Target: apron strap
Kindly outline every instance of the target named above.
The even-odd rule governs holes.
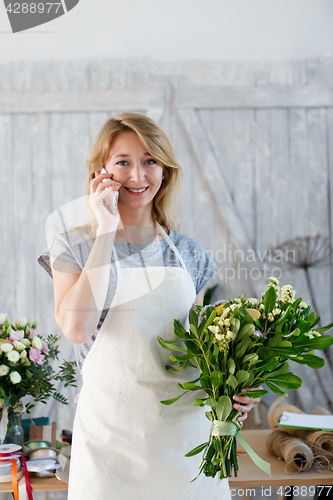
[[[157,221],[155,221],[156,226],[160,233],[171,247],[174,251],[178,258],[181,264],[185,271],[187,271],[187,268],[185,263],[178,250],[167,233]]]

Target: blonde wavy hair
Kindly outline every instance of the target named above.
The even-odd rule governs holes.
[[[95,172],[100,171],[109,157],[113,142],[120,133],[134,131],[149,154],[162,163],[164,179],[159,190],[153,199],[152,216],[160,225],[167,229],[172,229],[176,231],[179,229],[178,211],[180,206],[181,194],[182,170],[176,160],[173,148],[170,141],[162,128],[151,119],[141,114],[133,113],[122,113],[115,117],[110,119],[103,125],[94,142],[87,161],[88,173],[85,190],[85,195],[90,195],[90,182],[95,176]],[[86,207],[89,221],[88,231],[95,234],[97,229],[97,222],[89,205]],[[84,230],[83,225],[79,229]]]

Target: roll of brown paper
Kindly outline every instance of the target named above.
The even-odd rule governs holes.
[[[311,449],[314,455],[315,462],[321,462],[323,457],[333,466],[333,432],[325,431],[320,431],[297,429],[282,429],[289,434],[298,438],[304,440]],[[269,424],[272,428],[276,427],[280,417],[283,412],[286,411],[293,413],[305,413],[295,406],[286,404],[284,397],[280,397],[273,402],[268,412],[268,420]],[[313,413],[316,414],[330,414],[325,408],[317,407]]]
[[[314,460],[314,456],[309,446],[302,440],[290,435],[289,433],[282,430],[275,430],[267,437],[266,445],[270,453],[276,456],[283,458],[286,463],[285,472],[289,474],[297,473],[301,471],[305,471],[310,469]]]

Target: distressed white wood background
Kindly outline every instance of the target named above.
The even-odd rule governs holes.
[[[319,234],[333,242],[332,204],[333,200],[333,59],[316,59],[275,63],[250,63],[215,61],[184,61],[168,63],[145,59],[66,62],[15,63],[0,66],[0,146],[1,192],[0,310],[15,320],[22,316],[37,320],[40,334],[61,333],[54,320],[52,281],[37,263],[37,257],[46,246],[44,221],[53,210],[82,195],[86,177],[86,159],[95,134],[109,117],[126,110],[146,113],[160,123],[171,138],[184,173],[183,202],[181,213],[181,230],[201,241],[211,253],[218,266],[217,276],[209,283],[219,285],[215,298],[241,294],[259,295],[271,273],[267,271],[259,277],[264,251],[291,238]],[[312,268],[310,274],[323,322],[332,321],[332,268]],[[297,365],[292,368],[305,379],[302,388],[289,397],[306,411],[311,411],[316,404],[325,405],[325,399],[312,370]],[[57,420],[59,428],[71,428],[75,409],[73,401],[68,409],[53,404],[36,408],[35,415],[47,414]],[[311,303],[304,273],[283,273],[281,284],[291,283],[306,302]],[[326,390],[332,395],[332,373],[328,366],[321,371]],[[71,343],[61,340],[62,357],[73,359]],[[76,391],[67,389],[66,395],[73,400]]]

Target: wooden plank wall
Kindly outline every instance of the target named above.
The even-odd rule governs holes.
[[[262,255],[270,248],[291,238],[319,234],[333,242],[332,202],[333,148],[333,59],[318,59],[273,63],[250,63],[215,61],[182,61],[171,63],[142,59],[23,63],[0,65],[0,137],[1,199],[0,309],[14,319],[24,316],[36,319],[43,335],[59,331],[53,317],[53,293],[51,280],[36,262],[37,256],[46,247],[44,223],[50,213],[62,205],[82,195],[85,183],[86,159],[95,134],[107,119],[123,109],[146,113],[159,122],[169,135],[184,173],[183,202],[181,213],[181,230],[203,242],[218,264],[218,273],[211,283],[220,285],[216,296],[232,296],[243,292],[253,294],[264,286],[262,276],[249,279],[250,269],[262,266]],[[332,269],[315,267],[310,274],[323,322],[332,321]],[[317,382],[312,372],[298,368],[306,382],[294,397],[306,411],[311,411]],[[47,409],[36,409],[36,414],[49,413],[62,427],[71,427],[75,407],[66,410],[49,404]],[[310,296],[303,272],[291,274],[284,272],[281,284],[292,282],[296,290],[310,304]],[[62,354],[71,360],[73,350],[67,341],[62,340]],[[251,264],[238,252],[254,251],[257,262]],[[219,174],[222,196],[213,182],[212,169]],[[325,375],[327,387],[332,385],[332,373],[326,368]],[[319,389],[316,404],[324,404],[323,395]],[[75,391],[67,391],[71,399]]]

